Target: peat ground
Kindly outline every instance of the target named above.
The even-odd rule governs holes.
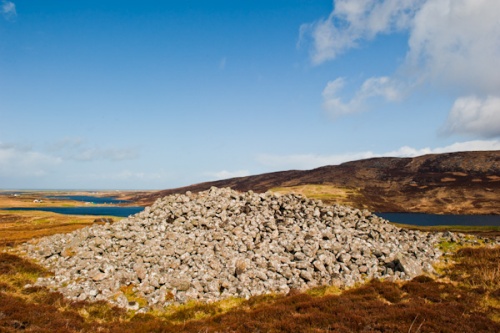
[[[119,309],[102,302],[92,303],[67,301],[59,294],[37,287],[24,288],[38,277],[51,273],[36,264],[13,254],[11,246],[21,241],[54,233],[65,232],[93,223],[95,217],[71,222],[74,217],[42,212],[37,216],[25,216],[21,215],[34,212],[9,212],[12,216],[0,215],[0,225],[18,225],[18,232],[6,232],[6,228],[1,229],[2,240],[0,258],[0,332],[214,332],[454,332],[500,332],[500,247],[487,247],[482,245],[472,248],[462,248],[456,243],[442,243],[443,249],[449,254],[444,258],[443,266],[438,268],[438,275],[431,278],[422,276],[406,282],[375,281],[347,290],[339,290],[333,287],[318,288],[305,293],[292,292],[288,295],[272,295],[255,297],[248,300],[232,299],[209,304],[193,303],[168,308],[164,311],[140,314]]]
[[[441,276],[437,279],[421,276],[407,282],[372,281],[362,286],[344,291],[326,287],[312,290],[307,293],[291,293],[285,296],[264,296],[251,298],[247,300],[230,300],[209,304],[193,303],[168,309],[162,313],[136,314],[112,307],[105,303],[68,302],[61,295],[38,287],[23,288],[27,284],[33,282],[37,276],[51,274],[35,264],[10,253],[0,253],[0,332],[216,332],[496,332],[500,331],[500,248],[477,247],[473,248],[462,248],[449,257],[450,264],[441,268]]]

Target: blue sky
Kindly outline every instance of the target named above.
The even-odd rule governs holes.
[[[500,26],[498,22],[500,3],[496,0],[417,0],[409,1],[377,0],[322,1],[318,0],[112,1],[70,1],[0,0],[0,188],[157,189],[177,187],[204,181],[289,169],[306,169],[374,156],[411,156],[452,151],[500,149]]]

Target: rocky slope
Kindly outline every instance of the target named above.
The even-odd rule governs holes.
[[[343,188],[354,189],[344,198],[321,198],[328,203],[349,204],[357,208],[365,208],[372,211],[387,212],[420,212],[442,214],[500,214],[500,151],[481,151],[426,155],[413,158],[375,158],[351,162],[304,171],[292,170],[204,183],[137,196],[136,201],[145,204],[150,204],[158,198],[169,194],[204,191],[213,186],[228,187],[241,191],[253,190],[261,193],[273,188],[313,184],[329,185],[333,188]]]
[[[322,285],[352,285],[370,278],[408,279],[432,269],[431,265],[441,254],[434,246],[441,235],[401,229],[367,211],[336,205],[329,205],[292,194],[278,196],[270,193],[258,194],[251,191],[242,193],[229,189],[213,188],[206,192],[171,195],[160,199],[142,212],[114,224],[96,225],[69,234],[52,236],[23,245],[26,254],[52,270],[55,276],[39,279],[37,284],[58,290],[71,299],[82,300],[108,300],[121,306],[134,309],[162,306],[191,299],[211,301],[233,296],[244,297],[273,292],[287,293],[292,289],[302,289]]]

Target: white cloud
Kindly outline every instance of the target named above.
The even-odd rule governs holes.
[[[373,77],[368,79],[362,84],[361,88],[358,93],[361,99],[366,99],[370,97],[381,96],[388,101],[396,101],[402,99],[403,90],[400,83],[386,76],[381,77]]]
[[[345,80],[342,78],[338,78],[334,80],[329,82],[328,82],[322,93],[323,101],[322,108],[334,117],[359,111],[360,109],[359,101],[355,98],[347,102],[343,102],[339,94],[345,84]]]
[[[317,65],[330,60],[365,41],[369,41],[381,34],[389,34],[400,31],[408,32],[409,36],[405,61],[397,71],[397,78],[386,78],[390,84],[370,79],[366,80],[351,101],[342,102],[338,94],[340,82],[336,80],[330,82],[323,92],[324,108],[334,115],[351,113],[360,110],[364,100],[377,96],[382,96],[388,101],[398,100],[412,88],[419,85],[430,85],[459,96],[490,96],[480,103],[468,97],[462,97],[457,99],[445,126],[449,133],[462,133],[473,134],[485,137],[498,135],[498,127],[486,120],[493,119],[498,125],[498,112],[489,108],[499,96],[500,82],[500,67],[497,63],[500,58],[500,26],[498,18],[500,11],[500,0],[337,0],[334,4],[334,8],[328,17],[309,24],[302,25],[300,29],[300,44],[308,37],[312,39],[311,58],[312,63]],[[465,123],[469,119],[473,120],[472,124]]]
[[[125,148],[97,147],[89,147],[85,140],[78,138],[65,138],[49,145],[48,150],[53,153],[61,155],[61,157],[67,160],[86,161],[104,160],[115,161],[120,161],[137,159],[139,156],[139,152],[137,148],[129,147]]]
[[[50,170],[62,162],[61,158],[34,151],[29,147],[25,147],[17,145],[5,144],[0,143],[0,179],[6,177],[19,178],[23,177],[27,178],[44,176]]]
[[[138,151],[133,148],[127,148],[123,149],[117,148],[88,148],[75,153],[71,158],[80,161],[110,160],[111,161],[120,161],[137,159],[139,155]]]
[[[484,99],[479,98],[475,96],[460,97],[454,103],[444,127],[443,132],[446,134],[465,134],[483,137],[496,137],[500,136],[500,98],[495,96],[490,96]]]
[[[146,172],[138,171],[122,170],[111,173],[95,173],[83,175],[84,178],[90,180],[94,180],[96,179],[110,181],[108,180],[119,181],[139,180],[144,181],[153,181],[164,180],[168,178],[169,174],[162,172]]]
[[[16,7],[14,3],[12,2],[3,0],[1,3],[0,11],[1,13],[7,20],[15,18],[17,15]]]
[[[472,140],[474,141],[461,142],[455,143],[451,145],[441,148],[436,148],[432,150],[432,153],[445,153],[449,152],[472,151],[481,151],[496,150],[500,150],[500,140]]]
[[[364,107],[364,103],[367,99],[380,96],[381,97],[388,101],[396,101],[401,99],[404,94],[402,84],[388,77],[373,77],[366,80],[362,85],[353,98],[346,102],[343,102],[339,93],[345,85],[345,78],[338,78],[332,81],[328,82],[322,93],[323,101],[322,108],[334,117],[361,111]]]
[[[443,0],[435,0],[425,2],[416,14],[410,33],[409,46],[406,66],[411,68],[426,80],[449,87],[455,87],[471,93],[489,94],[497,93],[500,86],[500,68],[497,64],[500,57],[500,26],[497,15],[500,11],[500,2],[496,0],[459,0],[455,1]]]
[[[328,18],[308,24],[303,24],[300,28],[300,41],[309,36],[312,38],[313,48],[311,54],[313,64],[320,64],[328,60],[332,60],[349,49],[356,47],[361,41],[373,39],[377,34],[398,31],[409,28],[416,10],[423,1],[419,0],[388,0],[384,1],[374,0],[336,0],[334,4],[334,9]]]
[[[456,152],[469,151],[479,151],[500,150],[500,140],[474,140],[470,141],[462,142],[457,142],[447,146],[442,147],[432,148],[427,147],[418,149],[406,146],[401,147],[397,150],[385,153],[377,156],[413,157],[428,154],[436,154]]]
[[[337,165],[345,162],[376,157],[413,157],[428,154],[433,154],[453,152],[466,151],[500,150],[500,140],[473,140],[475,141],[459,142],[444,147],[430,148],[416,148],[405,146],[393,151],[378,153],[370,151],[356,152],[332,155],[305,154],[287,155],[276,155],[262,154],[257,157],[258,162],[268,167],[281,170],[297,169],[302,170],[311,169],[327,165]]]
[[[149,171],[125,169],[119,169],[112,171],[101,171],[101,169],[93,168],[98,172],[89,172],[89,169],[84,169],[78,172],[74,172],[73,170],[56,180],[57,185],[52,178],[50,186],[58,186],[65,189],[70,183],[73,188],[83,188],[104,189],[108,188],[121,189],[155,189],[168,188],[167,184],[171,183],[175,179],[174,175],[162,170],[153,171]]]
[[[215,172],[210,172],[206,173],[206,175],[215,179],[226,179],[238,177],[244,177],[250,175],[250,172],[247,170],[241,170],[233,171],[221,170],[223,171]]]

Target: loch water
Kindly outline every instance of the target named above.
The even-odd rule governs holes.
[[[496,226],[500,227],[500,215],[444,215],[415,213],[375,213],[379,216],[392,222],[397,223],[420,226],[436,226],[440,225],[451,226]],[[103,216],[107,215],[111,216],[126,217],[137,213],[145,209],[144,207],[138,206],[125,207],[113,206],[108,207],[96,206],[86,206],[84,207],[42,207],[2,208],[6,210],[38,210],[70,215],[88,215]]]
[[[104,216],[108,216],[127,217],[135,214],[145,209],[139,206],[124,207],[120,207],[116,206],[110,207],[97,207],[91,206],[89,207],[22,207],[18,208],[14,207],[10,208],[2,208],[2,210],[13,210],[44,211],[51,212],[68,215],[81,215]]]
[[[440,225],[451,226],[500,226],[500,215],[454,215],[448,214],[440,215],[436,214],[414,213],[375,213],[379,216],[392,222],[420,226],[436,226]]]

